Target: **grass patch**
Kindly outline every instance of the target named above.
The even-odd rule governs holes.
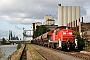
[[[40,49],[36,47],[31,44],[27,44],[26,48],[27,46],[27,51],[28,49],[33,59],[34,60],[43,60],[41,56],[38,54],[36,50],[38,50]]]

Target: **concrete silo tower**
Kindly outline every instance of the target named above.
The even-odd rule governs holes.
[[[58,4],[58,26],[66,26],[70,23],[71,23],[73,24],[69,24],[73,27],[77,26],[75,25],[76,23],[75,21],[77,20],[77,23],[79,22],[80,14],[80,7],[78,6],[61,6],[61,4]]]
[[[63,24],[63,8],[60,3],[59,5],[58,3],[58,26],[62,26]]]

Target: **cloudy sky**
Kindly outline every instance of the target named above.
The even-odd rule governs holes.
[[[58,9],[58,4],[62,4],[64,6],[80,6],[81,8],[81,16],[85,17],[84,18],[84,22],[90,22],[90,0],[0,0],[0,38],[5,37],[7,40],[8,38],[9,30],[12,30],[13,34],[15,34],[15,35],[20,37],[21,38],[22,38],[23,28],[23,27],[27,29],[31,29],[32,23],[37,22],[42,22],[45,20],[43,20],[45,15],[50,15],[54,16],[56,13]],[[54,17],[54,18],[57,24],[57,16]]]

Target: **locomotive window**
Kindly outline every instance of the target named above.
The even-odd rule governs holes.
[[[60,30],[63,28],[58,28]]]
[[[58,34],[57,30],[56,32],[56,36]]]

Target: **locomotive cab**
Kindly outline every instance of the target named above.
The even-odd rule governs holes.
[[[60,33],[61,33],[59,36],[60,39],[58,40],[62,42],[58,44],[61,44],[61,48],[65,50],[71,50],[75,48],[74,44],[75,46],[74,41],[74,37],[73,33],[74,31],[70,29],[69,29],[66,27],[59,32]]]
[[[52,41],[54,42],[58,41],[58,43],[57,43],[59,48],[67,50],[74,49],[74,44],[75,46],[74,41],[74,37],[73,33],[74,31],[70,29],[69,30],[67,26],[59,26],[61,27],[57,27],[54,31],[52,35]]]

